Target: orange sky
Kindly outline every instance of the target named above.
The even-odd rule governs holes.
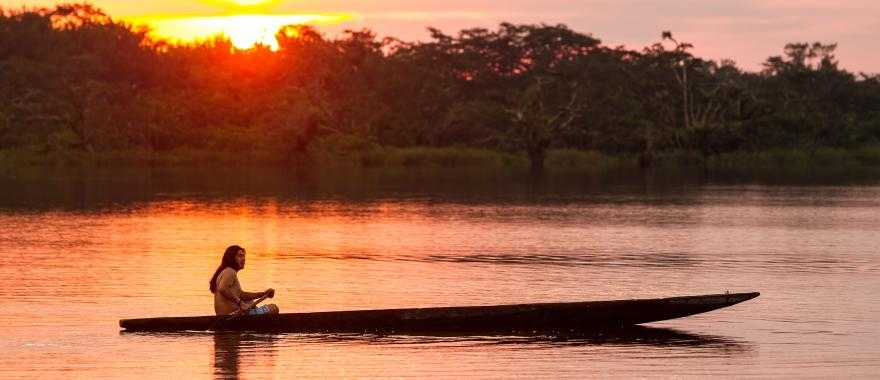
[[[240,47],[258,41],[270,44],[277,26],[292,23],[311,23],[331,36],[345,29],[371,28],[381,36],[395,36],[408,41],[427,38],[426,26],[434,26],[450,34],[467,27],[493,27],[502,21],[521,23],[563,23],[576,30],[592,34],[608,44],[639,48],[658,40],[662,30],[672,30],[678,39],[694,43],[696,54],[716,59],[731,58],[747,69],[758,69],[767,56],[780,54],[785,42],[802,41],[839,42],[838,59],[850,70],[880,73],[880,50],[876,49],[876,36],[880,34],[880,0],[842,0],[835,2],[820,0],[670,0],[666,1],[626,0],[533,0],[481,1],[477,0],[415,1],[408,0],[316,1],[288,0],[93,0],[94,4],[118,18],[149,23],[162,35],[188,39],[224,32]],[[22,6],[45,6],[68,1],[34,0],[0,0],[0,7],[15,8]]]

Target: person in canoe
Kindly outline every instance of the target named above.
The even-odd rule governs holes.
[[[277,306],[273,304],[264,305],[257,307],[252,307],[253,301],[265,295],[270,298],[274,297],[274,289],[268,289],[263,292],[247,292],[242,290],[237,275],[238,271],[242,270],[245,265],[246,253],[245,249],[237,245],[233,245],[228,247],[224,253],[221,263],[216,270],[210,281],[210,289],[214,296],[214,307],[217,315],[228,315],[246,309],[248,315],[276,314],[280,312]]]

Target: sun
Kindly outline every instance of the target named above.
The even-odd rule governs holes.
[[[351,15],[339,14],[295,14],[283,15],[248,14],[239,15],[193,17],[149,17],[127,20],[137,24],[147,24],[151,29],[151,36],[176,42],[189,42],[201,39],[206,39],[216,35],[225,35],[237,49],[247,49],[259,44],[275,49],[278,47],[275,35],[283,26],[304,24],[313,25],[338,24],[350,19]],[[242,2],[254,2],[259,0],[235,0]]]
[[[218,35],[224,35],[236,48],[247,49],[257,45],[267,46],[273,49],[277,49],[276,33],[285,25],[310,25],[315,26],[340,24],[353,19],[357,15],[344,13],[332,14],[279,14],[272,11],[273,5],[279,4],[279,0],[199,0],[217,9],[213,14],[195,15],[148,15],[125,18],[133,24],[145,24],[150,28],[152,37],[170,41],[184,43],[208,39]]]
[[[231,0],[231,2],[237,5],[242,6],[252,6],[264,4],[273,1],[271,0]]]

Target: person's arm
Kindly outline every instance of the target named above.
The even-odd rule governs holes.
[[[242,291],[241,296],[240,296],[243,300],[247,300],[248,301],[256,299],[268,294],[271,299],[274,295],[274,289],[269,288],[265,291],[261,292],[248,292]]]
[[[240,296],[242,300],[249,301],[260,297],[265,293],[259,293],[242,291],[241,296]]]

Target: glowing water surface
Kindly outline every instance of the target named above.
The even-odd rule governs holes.
[[[871,377],[880,371],[880,186],[871,181],[837,185],[758,184],[707,179],[617,178],[559,175],[532,182],[512,177],[440,173],[387,175],[363,173],[332,179],[279,172],[194,171],[127,174],[114,172],[6,178],[0,179],[0,241],[5,259],[0,267],[0,377],[156,378],[165,376],[262,378],[267,377],[532,377],[645,376]],[[760,290],[762,297],[721,311],[653,325],[630,334],[568,337],[305,335],[292,334],[208,333],[146,334],[119,333],[119,318],[210,314],[213,310],[207,282],[225,246],[235,242],[249,249],[248,265],[239,275],[246,290],[278,289],[275,301],[286,312],[352,309],[614,299]]]

